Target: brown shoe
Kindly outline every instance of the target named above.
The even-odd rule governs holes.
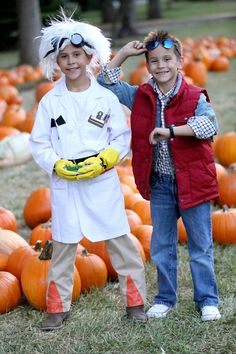
[[[138,305],[140,306],[126,307],[126,311],[129,319],[133,319],[132,320],[145,323],[148,319],[146,315],[144,310],[144,306],[142,305]]]
[[[43,322],[41,328],[41,330],[46,331],[48,331],[61,328],[65,320],[69,319],[70,315],[70,311],[66,311],[68,312],[54,313],[48,313],[46,318]]]

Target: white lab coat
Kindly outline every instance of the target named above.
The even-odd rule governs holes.
[[[91,76],[91,83],[89,93],[88,103],[79,117],[76,116],[74,108],[75,102],[66,87],[64,77],[62,77],[55,87],[44,96],[39,104],[33,129],[30,138],[31,151],[34,159],[50,176],[52,215],[52,224],[53,240],[64,243],[76,243],[84,236],[93,241],[105,240],[121,236],[130,231],[125,211],[122,192],[117,172],[114,168],[91,180],[68,181],[60,178],[53,171],[54,164],[59,159],[76,159],[96,154],[108,147],[118,150],[122,159],[129,152],[130,144],[130,130],[127,125],[124,113],[118,100],[114,94],[101,86]],[[103,113],[103,117],[108,113],[108,119],[102,128],[87,121],[91,115],[96,116],[99,111]],[[56,126],[51,127],[51,121],[63,117],[56,121]]]

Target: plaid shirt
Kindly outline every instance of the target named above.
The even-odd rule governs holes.
[[[198,104],[196,110],[196,115],[188,119],[187,124],[193,129],[196,139],[209,139],[213,137],[216,133],[218,128],[214,112],[211,107],[209,103],[207,103],[205,95],[201,93]],[[154,150],[153,163],[153,168],[160,173],[171,174],[173,173],[173,164],[171,156],[169,154],[168,145],[167,141],[163,141],[158,144]],[[161,123],[161,127],[165,127],[164,109],[167,104],[177,92],[180,86],[182,79],[181,73],[179,74],[176,83],[173,88],[166,93],[167,94],[162,94],[158,88],[156,83],[151,78],[150,82],[153,86],[154,91],[157,93],[157,104],[160,104]],[[114,84],[118,83],[121,71],[121,67],[117,67],[112,69],[108,69],[107,66],[104,66],[103,71],[104,79],[107,84]]]

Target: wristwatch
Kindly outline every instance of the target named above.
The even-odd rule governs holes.
[[[173,130],[174,126],[173,124],[172,124],[168,126],[170,133],[170,138],[175,138],[174,129]]]

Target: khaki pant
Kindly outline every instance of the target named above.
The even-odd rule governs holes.
[[[132,241],[127,234],[116,238],[105,241],[112,265],[118,274],[118,276],[122,300],[125,306],[134,306],[143,305],[146,300],[146,294],[145,271],[143,263],[139,253]],[[53,251],[48,278],[47,301],[47,310],[49,313],[64,312],[69,311],[71,304],[71,299],[73,286],[74,272],[74,263],[77,246],[77,244],[64,244],[53,240]]]

